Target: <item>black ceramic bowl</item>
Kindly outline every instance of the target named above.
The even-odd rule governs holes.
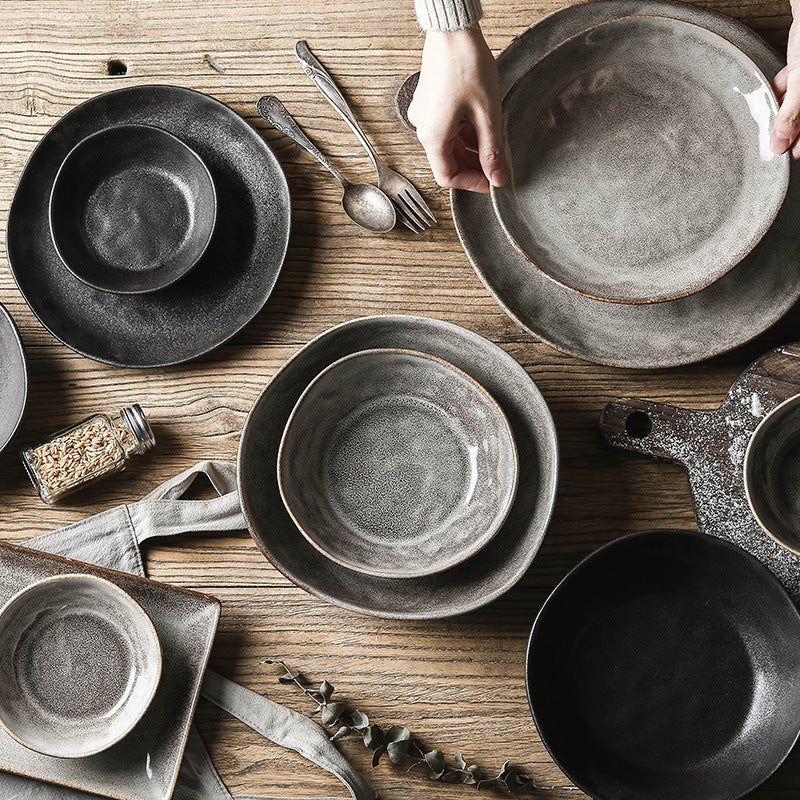
[[[199,261],[212,238],[216,217],[216,192],[209,170],[195,152],[173,135],[153,126],[130,124],[108,127],[80,141],[66,156],[56,175],[51,192],[49,210],[51,232],[55,248],[68,269],[82,281],[97,289],[123,295],[157,291],[177,281]]]
[[[527,683],[529,701],[541,739],[563,772],[587,795],[606,800],[734,800],[750,793],[773,773],[795,745],[800,729],[800,615],[776,577],[751,555],[730,542],[690,531],[659,530],[628,535],[598,550],[573,569],[552,592],[535,621],[528,648]]]

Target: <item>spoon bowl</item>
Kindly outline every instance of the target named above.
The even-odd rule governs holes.
[[[386,194],[374,184],[360,183],[358,184],[347,184],[342,199],[342,206],[345,213],[354,223],[369,231],[377,233],[385,233],[393,229],[396,223],[396,212],[393,204]]]

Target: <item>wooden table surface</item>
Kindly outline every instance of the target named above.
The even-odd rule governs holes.
[[[3,0],[0,21],[0,238],[18,177],[34,146],[57,119],[79,102],[110,89],[152,82],[177,84],[204,91],[228,104],[258,129],[274,149],[288,176],[293,204],[293,229],[286,263],[265,310],[234,339],[207,357],[168,369],[134,370],[109,367],[78,356],[43,330],[20,295],[2,255],[0,297],[20,326],[31,379],[27,413],[13,446],[0,456],[0,536],[17,542],[146,493],[157,484],[202,459],[234,459],[245,415],[269,378],[302,344],[334,324],[366,314],[405,313],[429,315],[460,324],[497,343],[523,364],[543,393],[555,417],[561,448],[561,474],[554,518],[535,565],[511,592],[479,612],[455,619],[415,623],[376,620],[329,606],[294,586],[262,558],[248,534],[198,536],[147,547],[149,576],[219,596],[224,608],[211,662],[214,669],[297,709],[308,708],[302,696],[276,682],[274,670],[259,663],[266,656],[284,657],[314,680],[330,679],[339,692],[381,724],[404,723],[429,747],[463,754],[490,771],[509,758],[546,787],[533,795],[558,800],[582,796],[556,768],[540,742],[527,709],[523,676],[524,652],[530,625],[547,592],[580,559],[620,534],[660,526],[694,528],[686,475],[676,466],[651,462],[607,447],[597,431],[598,414],[607,400],[634,395],[707,409],[718,405],[734,378],[761,352],[798,337],[795,312],[752,344],[704,364],[665,371],[629,371],[592,365],[554,351],[521,329],[504,314],[473,272],[454,232],[447,193],[435,186],[415,137],[398,124],[391,108],[394,94],[403,77],[418,68],[422,39],[413,20],[411,0],[286,0],[280,3],[263,0],[62,0]],[[347,222],[340,209],[338,186],[304,152],[256,118],[254,103],[265,92],[275,93],[352,178],[371,179],[369,163],[352,135],[300,70],[291,46],[304,37],[340,82],[379,151],[422,189],[441,224],[421,237],[400,229],[387,236],[370,236]],[[34,495],[15,450],[98,409],[114,409],[131,402],[141,402],[154,425],[159,447],[123,473],[59,506],[47,507]],[[234,794],[343,795],[336,780],[201,701],[198,726],[226,783]],[[473,787],[436,784],[382,762],[374,771],[361,744],[346,739],[341,748],[387,800],[472,797]],[[558,0],[485,0],[487,41],[498,52],[524,28],[559,6]],[[750,24],[776,47],[784,49],[791,15],[786,0],[723,0],[701,3]],[[754,797],[795,799],[800,786],[800,755],[795,754]],[[110,59],[124,63],[126,75],[108,75]]]

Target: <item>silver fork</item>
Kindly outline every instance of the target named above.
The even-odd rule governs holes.
[[[387,165],[378,154],[360,127],[346,101],[330,75],[312,53],[304,39],[295,44],[295,52],[302,65],[304,71],[348,125],[364,147],[377,172],[378,180],[378,187],[390,197],[396,206],[400,220],[413,232],[420,233],[436,223],[436,219],[420,194],[410,181]]]

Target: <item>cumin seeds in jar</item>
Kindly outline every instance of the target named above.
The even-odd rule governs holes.
[[[140,405],[135,404],[121,409],[116,415],[97,413],[68,428],[56,433],[40,444],[25,449],[20,453],[23,463],[35,487],[45,502],[53,503],[72,492],[107,475],[122,471],[132,456],[142,454],[155,447],[155,438]]]

